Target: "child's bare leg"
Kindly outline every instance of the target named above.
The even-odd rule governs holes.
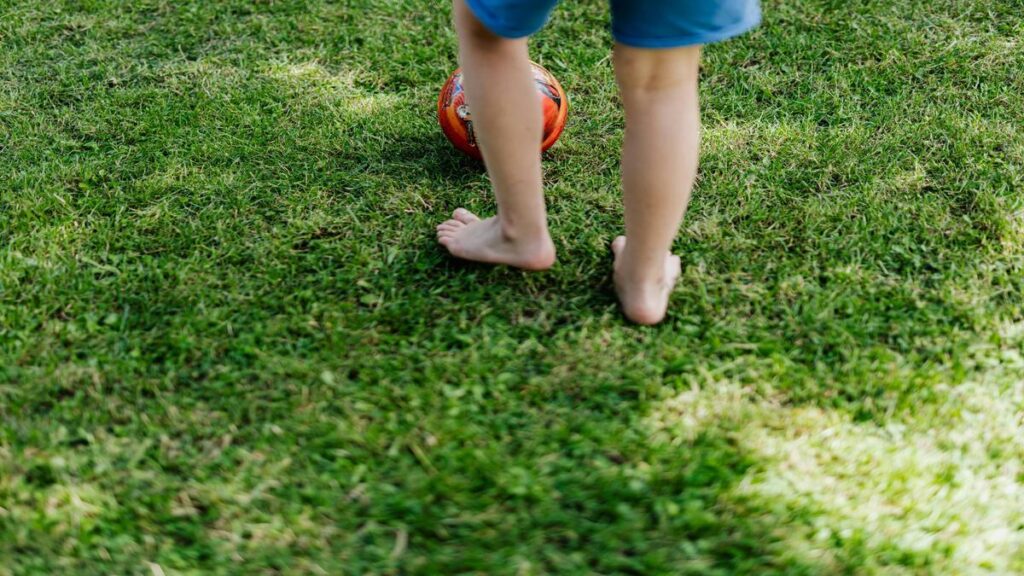
[[[510,265],[533,270],[546,269],[555,262],[555,249],[548,232],[542,186],[540,147],[542,136],[542,113],[531,71],[525,39],[506,39],[493,34],[479,22],[462,0],[455,0],[455,18],[460,44],[460,57],[468,103],[472,112],[475,129],[497,200],[498,210],[495,217],[482,220],[461,207],[451,218],[437,227],[438,240],[455,256],[471,260]]]
[[[626,129],[622,163],[625,209],[626,237],[617,237],[612,246],[615,256],[615,284],[625,315],[633,321],[643,324],[656,324],[664,318],[672,289],[680,273],[679,257],[670,254],[672,242],[683,219],[696,173],[699,149],[698,71],[700,46],[653,50],[628,47],[620,44],[615,49],[615,67],[625,109]]]

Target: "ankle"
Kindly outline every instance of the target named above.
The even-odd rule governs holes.
[[[550,243],[550,238],[546,222],[523,223],[504,218],[499,215],[498,220],[501,236],[504,241],[513,244],[518,244],[531,245],[541,243]]]
[[[664,258],[653,261],[649,258],[638,258],[625,253],[617,260],[616,272],[619,277],[633,285],[659,285],[666,280]]]
[[[538,271],[545,270],[553,266],[556,260],[556,250],[545,224],[531,227],[517,226],[510,225],[499,217],[497,219],[502,240],[508,244],[517,256],[516,266],[527,270]]]

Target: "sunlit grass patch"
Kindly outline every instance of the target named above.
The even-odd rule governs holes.
[[[779,534],[791,549],[818,560],[836,556],[870,571],[903,565],[907,570],[925,565],[943,573],[1011,573],[1021,568],[1024,539],[1024,488],[1020,483],[1024,443],[1024,364],[1019,349],[1011,348],[993,358],[997,364],[965,383],[944,391],[944,401],[912,409],[887,425],[852,421],[849,415],[813,407],[792,406],[711,377],[655,408],[647,420],[656,441],[684,445],[710,430],[727,429],[743,449],[758,455],[759,465],[752,469],[723,500],[757,503],[778,513]]]

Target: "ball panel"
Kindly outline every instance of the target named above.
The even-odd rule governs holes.
[[[479,159],[483,158],[476,144],[475,137],[473,133],[471,116],[465,104],[465,95],[462,84],[462,75],[461,70],[457,69],[448,80],[441,92],[438,102],[438,119],[444,133],[449,140],[456,148],[470,156]]]
[[[457,69],[449,78],[442,89],[438,99],[438,120],[445,135],[455,147],[473,158],[483,159],[476,141],[471,112],[465,103],[465,94],[462,83],[462,69]],[[556,78],[540,65],[531,62],[536,88],[542,101],[543,131],[541,146],[542,151],[549,149],[557,140],[564,129],[568,111],[568,98]]]
[[[541,91],[545,96],[545,100],[555,105],[556,110],[555,117],[551,122],[550,129],[546,128],[543,142],[541,147],[542,151],[546,151],[556,142],[563,132],[567,118],[569,103],[568,97],[556,77],[543,67],[534,63],[535,79],[540,75],[539,85],[542,86]]]

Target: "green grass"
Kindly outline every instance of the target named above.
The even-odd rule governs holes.
[[[533,44],[534,57],[559,76],[574,102],[568,130],[544,162],[559,264],[537,275],[452,262],[433,243],[433,225],[457,206],[493,211],[486,176],[448,146],[432,118],[436,92],[456,62],[447,4],[422,0],[340,1],[0,0],[0,575],[55,574],[1011,574],[1024,572],[1024,47],[1021,0],[767,1],[765,24],[750,35],[707,49],[703,68],[704,156],[693,205],[676,245],[686,269],[664,326],[642,329],[622,322],[610,289],[608,242],[622,230],[617,158],[623,127],[610,65],[606,7],[597,0],[565,2]]]

